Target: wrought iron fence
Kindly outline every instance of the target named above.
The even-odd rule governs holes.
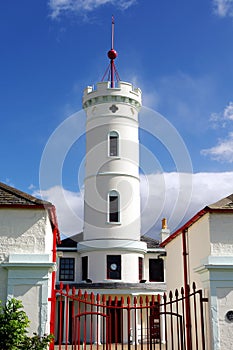
[[[70,287],[61,283],[60,288],[55,291],[56,295],[56,313],[54,314],[55,338],[55,345],[51,344],[51,350],[55,347],[60,350],[110,350],[113,348],[116,350],[134,350],[153,350],[157,349],[172,350],[206,350],[204,307],[203,303],[207,301],[203,296],[202,290],[196,290],[195,284],[192,285],[192,290],[181,288],[180,293],[177,289],[174,293],[141,296],[105,295],[83,292]]]

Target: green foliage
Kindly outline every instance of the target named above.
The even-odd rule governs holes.
[[[53,339],[53,336],[51,335],[44,335],[43,337],[39,337],[36,333],[32,333],[34,334],[33,337],[27,337],[24,342],[23,345],[23,349],[28,350],[42,350],[47,349],[48,346]]]
[[[25,312],[22,310],[23,306],[20,300],[12,299],[8,300],[5,306],[0,308],[0,350],[15,350],[20,349],[20,346],[24,340],[27,335],[27,328],[29,325],[29,320]]]
[[[3,307],[0,300],[0,350],[42,350],[47,349],[48,345],[52,341],[53,337],[52,335],[46,335],[40,338],[36,333],[31,337],[29,337],[27,329],[30,322],[23,308],[22,302],[13,298],[7,301],[6,305]]]

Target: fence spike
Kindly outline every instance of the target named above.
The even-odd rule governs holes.
[[[96,296],[96,300],[99,304],[100,300],[100,294],[98,292]]]
[[[81,298],[82,296],[82,292],[80,288],[78,291],[78,297]]]
[[[193,291],[197,290],[196,289],[196,285],[194,281],[192,285]]]
[[[134,296],[134,299],[133,302],[135,306],[137,303],[137,298],[138,297]]]
[[[75,296],[76,292],[76,291],[75,287],[72,287],[72,296]]]
[[[175,297],[178,298],[179,294],[179,292],[177,288],[175,291]]]
[[[67,284],[66,287],[66,292],[68,293],[70,289],[69,284]]]
[[[142,306],[143,302],[143,297],[141,295],[139,300],[140,306]]]
[[[110,295],[108,299],[109,305],[113,304],[112,303],[112,296]]]
[[[124,304],[124,297],[122,295],[121,300],[121,306],[125,305]]]
[[[181,294],[183,298],[184,293],[184,289],[185,288],[181,287]]]
[[[94,299],[95,297],[93,292],[91,292],[90,298],[92,303],[93,301],[94,303]]]
[[[118,297],[116,295],[115,298],[114,303],[116,307],[118,303]]]
[[[130,305],[130,297],[128,295],[127,300],[127,304]]]
[[[84,294],[84,299],[86,300],[88,298],[88,294],[86,290]]]
[[[106,303],[106,297],[105,293],[102,297],[102,302],[105,303]]]
[[[63,284],[64,283],[60,282],[60,290],[63,290]]]
[[[149,302],[149,298],[147,294],[146,296],[146,304],[150,303]]]
[[[169,293],[169,298],[172,299],[173,298],[173,294],[171,290]]]

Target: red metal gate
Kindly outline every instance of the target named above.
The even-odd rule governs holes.
[[[126,346],[129,350],[132,348],[144,350],[155,350],[159,349],[170,350],[206,350],[204,310],[204,303],[208,300],[204,298],[201,290],[197,290],[194,283],[192,291],[188,290],[188,294],[186,296],[183,288],[178,292],[160,295],[142,296],[109,296],[78,291],[74,288],[70,289],[68,285],[64,288],[63,284],[60,284],[60,288],[54,292],[57,294],[56,315],[56,319],[53,321],[56,329],[55,336],[55,345],[52,343],[50,349],[69,350],[67,349],[78,350],[111,350],[113,346],[117,350],[123,350]]]

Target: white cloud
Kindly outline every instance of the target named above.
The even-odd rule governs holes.
[[[63,14],[71,14],[73,13],[78,14],[84,12],[90,12],[103,5],[108,4],[114,5],[117,6],[123,10],[125,10],[132,5],[136,3],[136,0],[49,0],[48,5],[51,11],[51,16],[53,19],[57,18]]]
[[[149,229],[150,234],[157,238],[161,225],[161,219],[165,216],[168,220],[169,229],[174,230],[185,222],[197,212],[208,204],[211,204],[227,196],[233,192],[232,186],[233,180],[233,172],[226,172],[224,173],[198,173],[189,175],[185,174],[171,173],[153,174],[141,176],[141,191],[142,213],[142,234],[146,233]],[[83,194],[64,190],[61,186],[57,186],[41,192],[44,199],[50,201],[56,206],[59,225],[61,233],[67,236],[73,235],[83,230]],[[190,186],[190,181],[183,181],[181,186],[180,176],[192,177],[192,190],[186,186]],[[190,193],[186,199],[186,203],[185,210],[182,209],[184,200],[186,193]],[[38,196],[39,192],[33,194]],[[175,206],[178,210],[174,210]]]
[[[225,162],[232,163],[233,161],[233,132],[228,130],[232,129],[233,113],[233,102],[229,102],[229,103],[222,112],[218,113],[212,113],[209,120],[211,124],[212,128],[216,129],[221,128],[227,128],[229,134],[225,138],[219,139],[217,145],[210,148],[201,150],[201,154],[205,156],[210,156],[214,160],[221,162]]]
[[[43,199],[52,203],[55,205],[58,219],[59,229],[62,234],[66,236],[70,236],[82,232],[83,228],[83,196],[82,192],[77,192],[77,193],[66,190],[60,186],[55,186],[46,190],[40,191],[36,191],[32,194],[35,196],[41,196]]]
[[[214,160],[220,161],[221,162],[225,162],[232,163],[233,161],[233,132],[230,132],[227,138],[219,141],[217,145],[211,148],[201,150],[201,154],[205,156],[209,156]]]
[[[233,17],[233,0],[213,0],[214,7],[214,11],[217,15],[221,17],[225,17],[230,16],[228,17]]]
[[[233,102],[229,102],[229,103],[222,112],[218,113],[211,113],[209,120],[211,124],[212,128],[216,129],[220,127],[220,128],[224,128],[229,125],[229,122],[233,121]]]

